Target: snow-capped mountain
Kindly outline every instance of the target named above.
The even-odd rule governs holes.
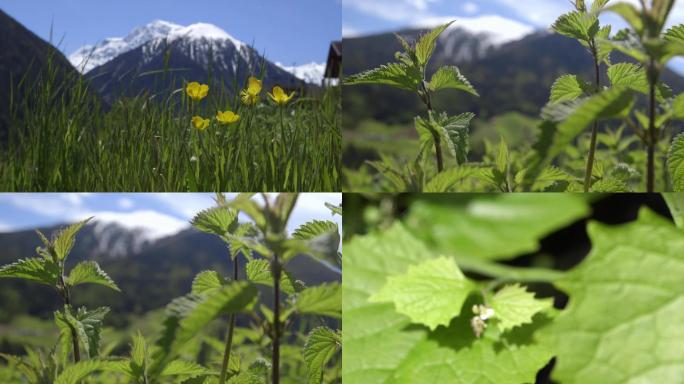
[[[291,73],[297,77],[305,81],[310,84],[316,84],[318,85],[322,83],[323,78],[326,66],[326,63],[319,63],[313,62],[297,66],[285,66],[278,62],[276,64],[285,70]]]
[[[249,75],[264,72],[264,84],[266,88],[276,84],[290,88],[298,88],[304,85],[305,81],[261,56],[254,48],[240,41],[215,25],[204,23],[198,23],[187,26],[183,26],[159,20],[134,30],[128,36],[120,38],[109,38],[93,46],[84,46],[69,56],[71,62],[80,69],[91,79],[96,89],[110,102],[123,95],[134,96],[141,93],[156,94],[164,94],[179,88],[186,81],[206,81],[210,78],[224,82],[227,90],[235,89],[233,82],[238,81],[238,89]],[[311,72],[298,71],[304,76]]]
[[[197,40],[209,40],[219,42],[228,42],[240,52],[246,45],[215,25],[204,23],[198,23],[187,26],[183,26],[162,20],[156,20],[146,25],[135,29],[125,37],[114,37],[105,39],[95,45],[85,45],[68,56],[71,63],[82,72],[85,73],[96,67],[106,63],[123,53],[130,51],[147,43],[155,41],[159,44],[164,41],[168,42],[180,39]]]

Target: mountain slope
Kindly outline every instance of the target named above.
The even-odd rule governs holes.
[[[153,94],[167,94],[181,87],[185,82],[194,81],[207,82],[211,79],[224,84],[227,90],[233,90],[234,86],[241,87],[249,75],[260,75],[263,69],[265,87],[269,88],[276,84],[290,88],[298,88],[304,86],[305,82],[281,67],[265,59],[252,47],[234,38],[221,29],[211,24],[197,23],[186,27],[162,21],[155,21],[145,26],[137,29],[124,38],[113,38],[107,39],[96,45],[83,47],[70,55],[71,61],[87,72],[86,76],[107,101],[112,101],[122,95],[132,96],[144,93]]]
[[[519,40],[497,45],[486,37],[463,30],[455,29],[445,34],[439,41],[429,73],[442,65],[457,65],[482,96],[477,98],[457,92],[443,92],[433,100],[434,108],[452,113],[472,111],[484,119],[507,112],[515,111],[537,117],[541,108],[548,100],[551,85],[561,74],[574,73],[590,79],[593,66],[590,58],[581,45],[568,38],[546,32],[533,33]],[[385,87],[365,86],[359,87],[345,87],[343,106],[345,113],[345,128],[353,128],[360,120],[370,118],[390,123],[409,124],[416,114],[423,112],[424,108],[418,98],[410,94]],[[343,40],[345,74],[354,74],[394,60],[394,53],[401,48],[392,34],[381,34]],[[684,79],[668,69],[662,78],[676,91],[684,91]],[[419,34],[420,30],[407,30],[399,32],[413,41]],[[616,56],[614,60],[622,60]]]
[[[70,258],[70,265],[82,260],[96,260],[117,283],[123,292],[119,293],[94,285],[75,290],[75,302],[79,305],[109,305],[116,321],[123,321],[129,313],[140,314],[164,306],[175,297],[189,293],[193,277],[202,270],[215,269],[227,276],[232,267],[225,244],[214,236],[188,229],[174,235],[153,241],[136,231],[131,231],[119,226],[94,223],[86,226],[79,234]],[[59,307],[59,297],[48,287],[12,279],[0,279],[0,323],[23,312],[49,318],[53,310]],[[0,234],[0,266],[35,254],[35,247],[41,243],[33,230]],[[340,281],[342,276],[323,265],[305,256],[297,256],[286,266],[295,277],[311,286],[326,281]],[[52,233],[57,227],[41,229],[46,234]],[[240,258],[240,268],[244,271],[244,258]]]
[[[29,81],[36,80],[50,59],[55,70],[58,81],[65,78],[75,78],[79,75],[62,53],[23,26],[0,9],[0,143],[6,142],[9,123],[9,112],[11,91],[15,91],[21,79],[25,76]],[[23,95],[14,93],[15,100],[21,100]]]

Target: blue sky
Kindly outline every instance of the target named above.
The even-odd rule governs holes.
[[[340,39],[341,23],[340,0],[119,0],[113,1],[79,0],[0,0],[0,8],[47,41],[51,24],[54,20],[54,36],[57,41],[64,38],[60,49],[68,55],[85,44],[94,44],[107,37],[123,37],[136,27],[147,24],[157,18],[183,25],[199,22],[205,22],[217,25],[236,38],[250,44],[254,42],[255,47],[273,61],[279,61],[286,65],[325,61],[330,41]]]
[[[188,221],[200,210],[214,206],[214,194],[190,193],[177,194],[171,193],[102,193],[98,194],[86,193],[2,193],[0,197],[0,232],[6,232],[37,227],[74,222],[92,216],[102,221],[113,222],[131,228],[141,228],[146,230],[149,236],[157,238],[173,234],[188,227]],[[333,217],[323,203],[328,202],[339,205],[342,198],[341,193],[308,193],[301,194],[288,226],[290,232],[303,223],[315,219],[336,221],[341,228],[341,218],[337,215]]]

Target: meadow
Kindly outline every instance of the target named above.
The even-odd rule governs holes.
[[[188,79],[163,91],[152,91],[118,99],[108,103],[102,100],[83,77],[59,71],[48,58],[48,64],[35,74],[18,79],[17,86],[9,90],[11,115],[7,141],[0,152],[0,190],[11,191],[328,191],[339,190],[339,165],[341,138],[339,131],[340,87],[286,90],[262,87],[261,74],[255,73],[250,88],[250,78],[220,79]],[[173,73],[171,69],[161,69],[165,73]],[[204,95],[196,93],[203,86]]]

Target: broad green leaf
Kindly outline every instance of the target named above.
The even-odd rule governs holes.
[[[476,116],[472,113],[464,113],[459,115],[448,117],[444,114],[441,115],[438,123],[443,129],[442,136],[451,154],[455,157],[458,164],[463,164],[467,162],[467,155],[469,151],[469,127],[471,120]]]
[[[481,170],[465,165],[464,165],[444,171],[434,176],[424,187],[424,192],[429,193],[434,193],[455,192],[458,186],[466,180],[478,174]]]
[[[252,252],[253,244],[259,244],[257,239],[258,233],[256,227],[251,223],[242,223],[237,226],[232,234],[223,238],[229,245],[231,257],[234,261],[240,253],[250,260],[253,257]]]
[[[133,339],[133,343],[131,345],[131,362],[135,367],[135,373],[144,373],[144,369],[146,368],[148,356],[148,348],[147,343],[143,335],[139,332],[134,335]]]
[[[161,377],[168,376],[183,376],[187,378],[191,378],[203,375],[210,373],[208,369],[199,364],[195,362],[182,360],[174,360],[164,367],[160,375]]]
[[[203,271],[197,274],[192,283],[192,293],[197,295],[201,294],[218,289],[224,286],[228,281],[217,272],[212,270],[206,270],[208,271]]]
[[[199,295],[190,294],[173,300],[167,307],[162,335],[157,342],[158,349],[153,356],[153,362],[150,369],[150,375],[155,378],[160,374],[166,364],[174,358],[185,344],[189,341],[210,322],[220,315],[226,313],[235,313],[243,311],[252,305],[257,295],[257,291],[253,284],[245,282],[233,282],[221,288]]]
[[[539,247],[539,241],[547,235],[584,217],[589,213],[588,203],[581,197],[570,195],[543,195],[514,194],[474,198],[464,204],[457,204],[460,199],[454,199],[454,203],[433,203],[421,201],[413,203],[405,222],[415,235],[439,253],[455,256],[459,258],[473,258],[493,260],[508,259],[519,255],[536,251]]]
[[[669,150],[667,161],[667,166],[672,187],[675,192],[684,192],[684,134],[679,134],[674,140]]]
[[[476,96],[480,96],[465,76],[461,74],[460,70],[454,66],[447,66],[445,67],[440,67],[433,75],[429,83],[430,90],[435,91],[443,89],[453,89],[462,90]]]
[[[53,242],[54,250],[56,255],[59,260],[65,260],[73,247],[75,240],[76,235],[81,229],[85,225],[92,220],[92,216],[90,218],[74,224],[62,229],[57,233]]]
[[[552,85],[550,101],[553,103],[575,100],[581,96],[585,95],[590,87],[589,85],[582,81],[576,75],[564,75],[557,79],[553,85]]]
[[[625,87],[615,87],[588,98],[573,110],[565,121],[556,124],[545,121],[540,128],[542,132],[539,140],[533,147],[534,151],[529,163],[528,169],[525,175],[525,185],[529,187],[541,171],[550,165],[551,161],[562,152],[593,122],[598,120],[621,117],[630,111],[634,101],[632,91]]]
[[[684,289],[680,279],[684,274],[684,236],[670,221],[644,208],[635,222],[617,226],[610,226],[594,222],[589,224],[588,231],[592,244],[592,250],[582,263],[556,282],[557,287],[569,295],[568,305],[554,321],[544,334],[558,357],[552,375],[554,380],[562,383],[613,384],[630,382],[649,383],[678,382],[683,373],[684,357],[681,352],[682,324],[684,320]]]
[[[418,64],[424,67],[429,61],[435,49],[438,37],[455,21],[452,21],[448,23],[440,26],[421,36],[418,40],[415,47],[416,56],[418,60]]]
[[[292,235],[295,239],[296,238],[304,240],[309,240],[314,238],[325,234],[329,232],[338,232],[338,227],[336,223],[331,221],[324,221],[314,220],[301,225],[296,229]]]
[[[552,27],[556,32],[565,36],[586,42],[590,41],[595,37],[599,30],[599,22],[596,16],[578,11],[573,11],[558,18]]]
[[[248,280],[254,283],[273,287],[273,276],[271,272],[271,265],[270,261],[262,259],[255,259],[248,262],[246,266],[246,274]],[[283,270],[280,281],[280,286],[283,292],[289,295],[293,295],[296,291],[296,289],[299,285],[295,281],[290,274]]]
[[[298,227],[292,235],[293,238],[303,240],[307,248],[304,252],[316,257],[336,263],[338,262],[338,252],[341,239],[338,226],[335,222],[329,221],[325,221],[313,220]]]
[[[228,232],[233,232],[238,224],[238,216],[236,210],[225,206],[219,206],[201,211],[191,220],[191,224],[196,228],[201,231],[221,236]]]
[[[430,251],[400,224],[396,224],[389,229],[366,236],[358,236],[345,245],[345,257],[343,261],[343,328],[344,352],[342,357],[343,383],[348,384],[405,384],[428,383],[471,384],[516,384],[534,382],[536,374],[552,357],[552,353],[531,340],[535,330],[542,324],[526,325],[513,331],[510,338],[502,343],[488,339],[486,334],[482,339],[476,340],[469,323],[471,318],[465,316],[457,317],[448,328],[439,327],[436,332],[431,332],[425,327],[412,326],[409,318],[396,312],[392,303],[370,303],[368,297],[378,292],[386,283],[387,277],[405,273],[410,266],[417,265],[434,257]]]
[[[303,314],[315,314],[337,318],[341,318],[342,291],[339,283],[325,283],[320,285],[306,288],[300,292],[296,299],[294,306],[296,310]]]
[[[72,286],[77,286],[75,285],[90,283],[102,285],[110,288],[116,291],[120,291],[120,290],[114,281],[100,268],[99,264],[93,261],[84,261],[79,263],[70,271],[69,275],[66,279],[66,283]]]
[[[21,259],[11,264],[0,267],[0,278],[19,278],[33,281],[55,287],[60,276],[59,266],[51,260],[44,258],[28,258],[26,259]]]
[[[342,339],[339,331],[334,331],[325,327],[319,327],[312,330],[309,334],[303,350],[303,357],[307,367],[308,384],[321,384],[323,381],[323,376],[325,368],[328,363],[332,358],[342,347]]]
[[[544,300],[536,299],[533,293],[528,292],[525,288],[517,284],[505,286],[501,289],[492,297],[490,305],[494,311],[494,315],[497,320],[497,326],[501,332],[505,332],[526,323],[532,323],[533,316],[542,311],[553,307],[552,300]]]
[[[379,67],[348,77],[344,80],[344,85],[374,84],[387,85],[392,86],[412,92],[416,92],[419,88],[422,81],[420,73],[403,64],[397,63],[390,63]]]
[[[105,370],[107,370],[114,362],[99,360],[86,360],[70,365],[65,368],[63,372],[58,375],[54,384],[78,384],[83,379],[95,372]]]
[[[440,326],[448,326],[451,320],[461,313],[461,308],[467,297],[474,288],[473,284],[465,278],[453,259],[444,257],[428,260],[420,264],[409,267],[406,273],[400,275],[388,277],[386,285],[379,291],[369,298],[369,302],[393,302],[397,311],[409,317],[415,323],[423,324],[433,330]]]
[[[684,120],[684,93],[677,95],[677,97],[673,100],[672,105],[672,118],[680,120]]]
[[[684,24],[680,24],[676,26],[671,27],[673,28],[668,29],[663,38],[669,41],[674,41],[684,43]]]

